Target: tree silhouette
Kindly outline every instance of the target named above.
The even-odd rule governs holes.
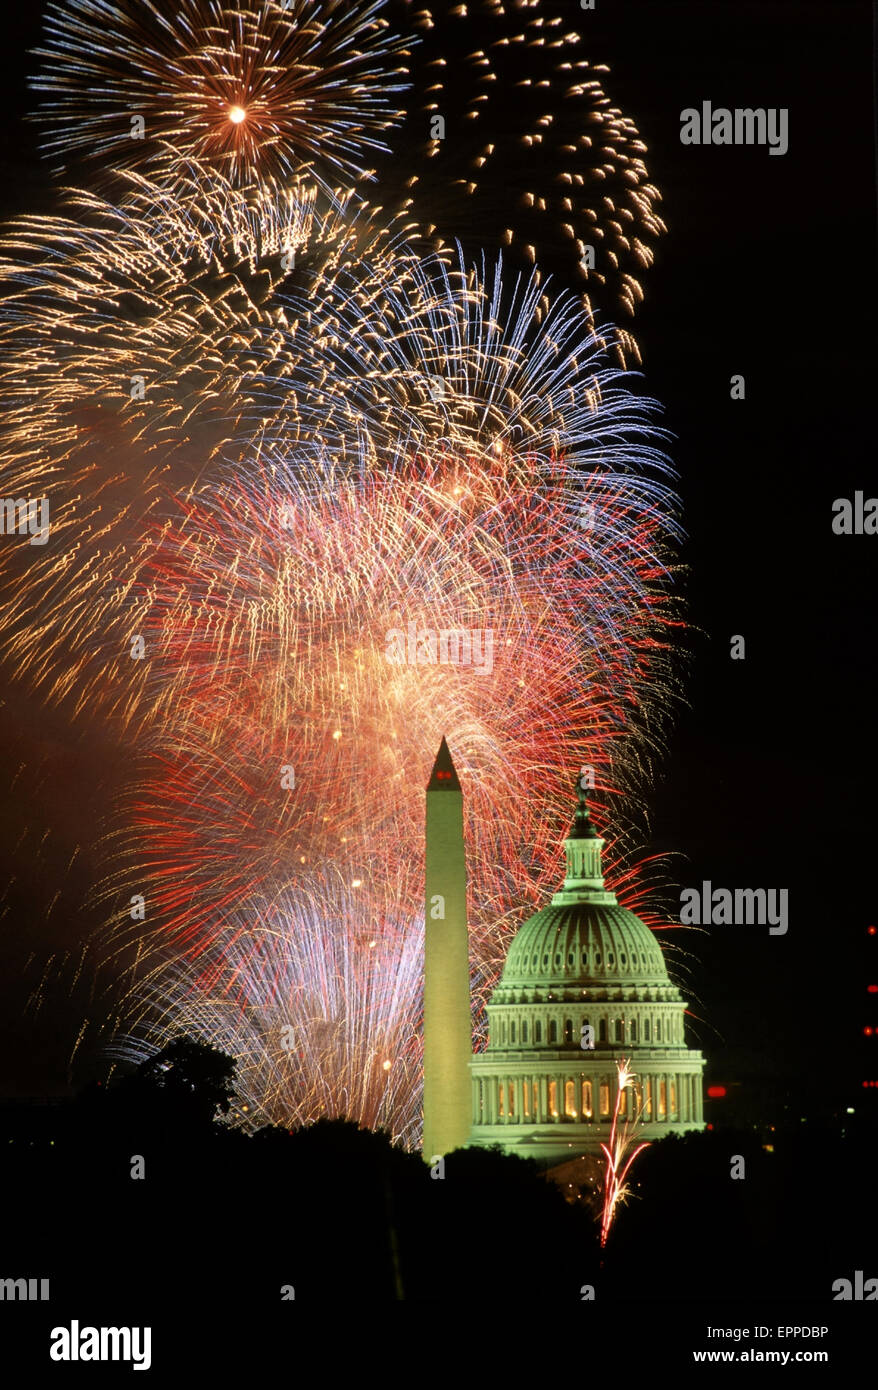
[[[172,1123],[205,1126],[214,1121],[218,1111],[227,1115],[234,1095],[236,1061],[218,1048],[182,1036],[174,1039],[153,1057],[138,1067],[137,1071],[120,1083],[117,1093],[124,1102],[150,1112],[158,1112]]]

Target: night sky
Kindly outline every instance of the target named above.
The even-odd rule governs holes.
[[[565,13],[592,39],[588,57],[609,64],[606,91],[640,129],[666,227],[634,327],[643,354],[644,388],[664,403],[687,533],[690,669],[652,805],[652,848],[676,853],[681,884],[790,889],[790,932],[773,938],[766,927],[718,927],[688,939],[698,1043],[708,1056],[707,1083],[727,1085],[735,1118],[772,1123],[776,1115],[815,1118],[860,1102],[863,1076],[878,1076],[878,1054],[870,1067],[861,1034],[867,1018],[867,927],[874,918],[874,579],[876,538],[832,534],[832,499],[878,489],[874,469],[875,151],[871,12],[866,3],[666,3],[599,0],[594,14],[569,3]],[[18,685],[0,690],[3,781],[0,883],[6,886],[0,944],[0,1091],[7,1096],[64,1093],[68,1050],[84,1000],[59,988],[36,1024],[24,1011],[46,956],[59,949],[75,950],[89,923],[79,904],[104,866],[84,838],[125,769],[125,755],[86,723],[72,735],[64,716],[48,712]],[[0,131],[3,213],[50,210],[54,196],[24,112],[35,103],[25,85],[39,31],[38,6],[5,14],[3,57],[7,112]],[[680,112],[707,99],[715,106],[789,108],[789,151],[777,158],[765,148],[685,147],[679,142]],[[731,375],[746,379],[746,400],[730,400]],[[728,656],[733,633],[746,639],[745,661]]]

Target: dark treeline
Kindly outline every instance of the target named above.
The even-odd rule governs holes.
[[[268,1127],[249,1137],[223,1123],[234,1088],[234,1062],[220,1053],[180,1039],[151,1062],[108,1087],[92,1086],[68,1104],[0,1106],[0,1146],[6,1202],[1,1277],[51,1278],[53,1307],[63,1316],[111,1316],[107,1300],[129,1310],[179,1309],[232,1319],[244,1309],[276,1312],[286,1301],[357,1305],[401,1300],[581,1302],[583,1286],[594,1286],[596,1302],[717,1299],[807,1299],[829,1308],[832,1282],[873,1264],[878,1245],[870,1166],[875,1137],[852,1129],[768,1136],[721,1130],[656,1142],[634,1164],[632,1200],[620,1212],[605,1253],[600,1251],[593,1203],[572,1201],[531,1162],[476,1148],[447,1156],[444,1178],[433,1178],[421,1158],[343,1120],[324,1121],[296,1132]]]

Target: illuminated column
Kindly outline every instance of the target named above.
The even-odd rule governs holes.
[[[444,737],[426,791],[426,876],[424,1008],[424,1112],[423,1155],[426,1160],[464,1146],[470,1138],[470,1110],[469,1067],[472,1051],[470,991],[466,902],[466,876],[461,787]]]

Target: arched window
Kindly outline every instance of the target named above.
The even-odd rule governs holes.
[[[510,1041],[513,1045],[516,1040],[516,1025],[514,1021],[510,1025]]]
[[[660,1017],[656,1019],[655,1028],[655,1037],[656,1041],[660,1041],[662,1034],[661,1021]]]
[[[527,1043],[528,1039],[528,1025],[527,1021],[522,1021],[521,1037],[522,1043]]]
[[[601,1082],[600,1087],[600,1111],[601,1115],[609,1115],[610,1111],[610,1087],[608,1082]]]
[[[557,1099],[557,1085],[554,1080],[550,1080],[548,1084],[548,1104],[549,1114],[551,1118],[558,1118]]]
[[[581,1085],[582,1097],[582,1113],[584,1118],[592,1119],[593,1115],[593,1090],[591,1080],[584,1080]]]
[[[630,1025],[630,1037],[632,1042],[637,1042],[637,1023],[636,1019],[632,1019]]]
[[[616,1042],[622,1042],[622,1020],[616,1018],[614,1026],[614,1038]]]
[[[573,1040],[573,1027],[572,1020],[566,1019],[564,1025],[564,1040],[565,1044],[571,1044]]]
[[[532,1101],[533,1115],[535,1120],[540,1118],[539,1103],[539,1084],[535,1080],[532,1085]]]
[[[549,1028],[549,1043],[557,1042],[557,1023],[554,1019],[550,1021]]]
[[[531,1090],[529,1081],[525,1080],[522,1086],[523,1112],[523,1118],[527,1120],[530,1116],[530,1098]]]
[[[599,1022],[599,1042],[607,1042],[607,1022],[606,1018],[601,1018]]]
[[[670,1083],[670,1115],[672,1119],[677,1119],[677,1089],[675,1080],[673,1078]]]
[[[502,1083],[499,1086],[499,1104],[498,1113],[500,1117],[505,1117],[504,1100],[504,1087]]]
[[[509,1117],[513,1117],[515,1113],[514,1100],[514,1083],[510,1080],[507,1087],[508,1105],[508,1113]]]
[[[505,1044],[507,1040],[507,1025],[504,1020],[501,1025],[501,1043]]]
[[[588,954],[586,950],[583,950],[581,954],[581,959],[584,966],[588,964]]]
[[[665,1118],[667,1114],[667,1085],[666,1080],[662,1078],[659,1085],[659,1091],[658,1118]]]
[[[542,1026],[541,1021],[536,1021],[535,1024],[534,1039],[536,1043],[541,1043],[542,1039]]]
[[[651,1036],[651,1027],[649,1018],[644,1021],[644,1042],[650,1042]]]
[[[569,1118],[574,1119],[578,1118],[578,1113],[576,1107],[576,1086],[574,1080],[567,1080],[564,1085],[565,1097],[564,1113]]]

